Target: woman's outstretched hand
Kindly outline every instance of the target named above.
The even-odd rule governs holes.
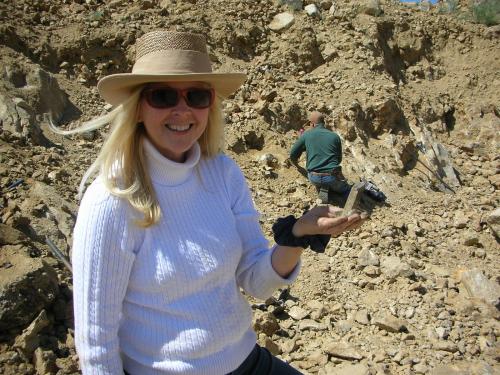
[[[353,213],[348,216],[341,216],[343,209],[330,205],[314,207],[297,220],[293,227],[292,232],[295,237],[301,237],[305,235],[326,234],[335,237],[348,230],[353,230],[361,226],[367,217],[367,215],[359,212]]]
[[[343,209],[329,205],[314,207],[297,220],[293,226],[292,232],[295,237],[301,237],[307,235],[330,235],[335,237],[348,230],[352,230],[360,227],[368,215],[357,212],[347,216],[342,216]],[[300,257],[303,251],[302,247],[291,247],[278,245],[275,249],[272,255],[272,265],[275,271],[284,278],[288,277],[295,268]]]

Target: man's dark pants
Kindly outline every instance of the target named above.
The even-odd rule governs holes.
[[[321,190],[328,192],[329,190],[342,196],[347,197],[350,191],[351,187],[344,179],[338,176],[331,174],[308,172],[308,180],[320,190],[320,197],[325,204],[329,200],[321,195]]]

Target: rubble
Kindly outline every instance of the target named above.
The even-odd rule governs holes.
[[[413,7],[389,1],[271,0],[252,2],[218,0],[207,3],[189,0],[79,1],[46,2],[21,0],[0,3],[0,215],[0,372],[4,374],[79,374],[74,342],[71,273],[51,252],[47,238],[67,257],[71,256],[72,229],[78,210],[77,188],[83,174],[96,156],[107,130],[66,138],[48,130],[48,120],[68,129],[111,109],[98,96],[95,85],[102,76],[130,70],[135,40],[150,29],[165,28],[201,32],[207,36],[212,61],[217,69],[245,71],[248,76],[244,86],[224,103],[226,130],[224,151],[240,165],[248,181],[266,237],[272,239],[271,227],[277,217],[304,212],[315,204],[317,192],[288,160],[288,153],[312,109],[325,112],[327,125],[339,133],[344,143],[343,173],[352,184],[363,179],[373,181],[388,196],[388,204],[376,206],[362,228],[333,238],[323,255],[304,251],[301,273],[295,283],[264,302],[251,299],[258,342],[305,374],[334,375],[428,374],[433,375],[492,374],[498,373],[499,319],[499,150],[500,138],[498,27],[475,24],[451,12],[450,3],[433,6],[427,1]],[[459,0],[457,10],[466,11],[468,4]]]

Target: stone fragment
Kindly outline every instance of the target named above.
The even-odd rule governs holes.
[[[424,364],[418,363],[413,366],[413,370],[414,370],[416,374],[428,374],[429,370],[429,368]]]
[[[44,309],[40,313],[33,321],[23,332],[21,335],[17,336],[15,340],[14,347],[18,348],[24,353],[27,358],[31,358],[32,355],[36,348],[39,346],[40,342],[38,334],[41,330],[50,324],[50,322]]]
[[[333,3],[333,1],[331,0],[321,0],[320,3],[320,8],[324,10],[328,10],[332,7]]]
[[[369,265],[364,270],[364,272],[367,276],[372,277],[376,277],[380,275],[381,273],[380,268],[376,266]]]
[[[292,339],[290,340],[286,340],[282,345],[282,352],[285,353],[291,353],[295,351],[297,347],[296,339]]]
[[[33,219],[32,225],[37,231],[37,236],[47,236],[54,231],[51,225],[56,225],[58,230],[63,234],[66,240],[66,245],[62,246],[58,244],[63,251],[71,245],[73,228],[75,223],[75,216],[78,210],[78,206],[74,203],[63,199],[58,191],[54,187],[42,182],[37,181],[31,185],[29,192],[29,198],[24,201],[21,205],[21,210],[26,216],[30,216],[33,204],[36,201],[44,202],[48,209],[48,214],[41,218]]]
[[[365,248],[361,250],[361,251],[358,255],[358,265],[363,266],[377,266],[380,264],[380,260],[378,256],[371,250],[369,248]]]
[[[300,331],[310,330],[313,331],[324,331],[328,329],[328,327],[323,323],[319,323],[313,320],[309,319],[304,319],[306,320],[301,320],[298,327]]]
[[[334,45],[330,44],[326,44],[322,51],[321,50],[321,54],[325,62],[327,62],[331,61],[337,57],[338,57],[338,51],[336,47]]]
[[[399,319],[388,314],[380,315],[372,318],[371,323],[376,326],[383,330],[394,333],[407,331],[406,324],[403,320]]]
[[[480,336],[478,339],[479,346],[482,353],[486,353],[490,352],[494,355],[493,353],[495,349],[495,343],[491,340],[484,336]]]
[[[440,191],[447,192],[454,191],[453,189],[460,186],[460,182],[456,175],[449,156],[448,152],[444,147],[444,146],[436,142],[430,132],[427,131],[422,133],[423,151],[428,161],[428,165],[426,165],[430,173],[429,177],[432,179],[437,177],[438,181],[434,184]]]
[[[272,336],[275,332],[279,330],[280,328],[279,324],[273,314],[265,312],[265,313],[258,314],[255,318],[254,324],[254,328],[256,332],[262,332],[268,336]]]
[[[23,90],[19,91],[22,97],[12,97],[8,94],[4,94],[0,92],[0,121],[3,125],[3,129],[9,131],[13,136],[23,139],[29,137],[34,144],[41,145],[49,144],[40,127],[40,122],[36,118],[38,114],[43,118],[51,119],[55,124],[61,119],[66,109],[70,104],[66,93],[60,88],[56,77],[42,69],[37,64],[28,68],[28,73],[24,74]]]
[[[435,329],[436,335],[437,333],[438,338],[443,340],[448,338],[450,333],[448,328],[442,327],[438,327]]]
[[[304,9],[309,16],[314,17],[319,17],[320,15],[320,11],[316,5],[314,4],[308,4]]]
[[[488,27],[484,32],[484,36],[487,38],[491,38],[491,39],[500,37],[500,24],[498,25],[496,25]]]
[[[451,159],[448,152],[442,144],[436,143],[433,146],[434,154],[437,160],[438,164],[438,174],[443,177],[446,177],[447,181],[453,185],[451,186],[458,187],[461,185],[459,180],[452,165]]]
[[[366,325],[370,324],[370,318],[367,310],[360,310],[355,313],[354,320],[357,322],[361,324]]]
[[[444,351],[453,353],[458,351],[458,347],[455,343],[448,341],[438,341],[433,343],[433,347],[434,349]]]
[[[295,320],[301,320],[308,316],[309,314],[310,313],[306,310],[298,306],[294,306],[289,310],[288,315],[289,315]]]
[[[279,32],[283,31],[287,29],[292,26],[294,22],[294,18],[293,14],[286,12],[282,13],[280,13],[275,16],[269,25],[269,27],[272,31]]]
[[[313,310],[317,310],[324,311],[326,310],[325,304],[317,300],[310,300],[306,302],[307,307],[308,307]]]
[[[39,140],[43,139],[41,130],[37,127],[33,126],[34,120],[34,116],[33,109],[29,107],[27,103],[20,98],[12,98],[7,95],[0,92],[0,123],[2,123],[4,131],[8,131],[13,137],[20,139],[25,139],[29,137],[34,140]]]
[[[268,108],[268,103],[266,100],[262,100],[260,99],[255,103],[254,107],[257,113],[258,113],[261,115],[263,115]]]
[[[364,364],[346,364],[339,367],[335,367],[331,372],[328,372],[328,375],[370,375],[370,371],[368,367]]]
[[[362,4],[360,8],[360,12],[369,15],[377,17],[383,13],[382,9],[380,6],[380,2],[377,0],[365,0]]]
[[[382,238],[396,238],[396,228],[392,227],[388,227],[390,228],[385,228],[380,234]]]
[[[279,346],[268,337],[266,337],[264,343],[264,347],[270,351],[273,355],[280,355],[282,352]]]
[[[405,316],[408,319],[412,319],[415,314],[415,308],[412,306],[411,306],[406,309]]]
[[[339,330],[340,332],[344,334],[348,332],[352,329],[352,325],[349,321],[345,320],[341,320],[337,322],[336,326]]]
[[[497,305],[499,301],[500,295],[500,286],[496,283],[490,280],[485,276],[481,270],[476,268],[469,270],[460,270],[460,281],[464,286],[468,293],[470,297],[482,299],[488,303],[495,305]]]
[[[466,246],[478,246],[479,244],[479,239],[478,235],[474,232],[470,231],[465,231],[467,232],[463,234],[463,244]]]
[[[53,374],[57,372],[56,360],[56,356],[53,351],[48,350],[44,350],[41,348],[37,348],[34,353],[33,357],[33,361],[37,374]]]
[[[490,183],[498,190],[500,189],[500,174],[495,174],[487,177]]]
[[[493,234],[496,238],[500,239],[500,208],[496,208],[495,210],[489,213],[485,220],[491,230]]]
[[[381,264],[381,269],[383,274],[390,280],[394,280],[398,277],[405,277],[409,278],[414,277],[415,273],[411,267],[406,263],[401,261],[399,257],[393,256],[383,257]]]
[[[470,218],[462,211],[456,211],[454,217],[454,219],[453,224],[455,228],[460,229],[465,228],[468,224],[470,222]]]
[[[258,159],[258,160],[260,163],[270,167],[276,167],[278,163],[278,159],[273,155],[269,153],[268,153],[261,155]]]
[[[319,349],[312,352],[308,354],[308,359],[314,366],[318,366],[323,367],[328,363],[328,356],[322,352],[323,351]]]
[[[334,357],[349,360],[360,360],[365,357],[357,351],[354,347],[347,343],[342,342],[330,341],[323,345],[323,350],[327,353]]]
[[[67,358],[57,358],[56,360],[56,364],[57,368],[59,368],[63,374],[68,374],[77,373],[78,371],[78,362],[74,360],[70,357],[65,357]]]
[[[348,197],[345,204],[342,214],[344,216],[349,216],[352,212],[354,210],[358,209],[361,196],[364,192],[365,184],[364,182],[359,182],[352,186],[352,187]]]

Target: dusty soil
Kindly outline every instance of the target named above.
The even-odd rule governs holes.
[[[71,249],[71,230],[78,210],[77,187],[101,144],[106,131],[68,137],[57,136],[48,129],[48,117],[64,128],[72,128],[109,109],[94,89],[99,77],[131,69],[134,40],[145,32],[161,28],[200,32],[207,36],[213,62],[218,70],[240,70],[248,72],[246,84],[224,105],[227,125],[226,152],[241,165],[261,214],[263,228],[271,240],[271,225],[277,217],[299,213],[316,204],[316,192],[304,176],[287,161],[288,152],[311,109],[325,112],[328,123],[344,140],[344,172],[352,183],[364,178],[374,182],[389,196],[387,205],[373,205],[372,216],[360,230],[332,239],[324,255],[305,251],[300,277],[289,290],[278,291],[269,301],[253,301],[260,342],[305,374],[500,374],[499,317],[499,223],[500,57],[498,28],[475,24],[459,15],[467,9],[462,1],[454,14],[437,7],[428,10],[388,1],[317,1],[318,14],[310,15],[302,7],[293,10],[294,1],[164,0],[60,1],[22,0],[0,3],[0,286],[0,374],[64,374],[79,373],[74,346],[70,271],[51,253],[47,238],[68,257]],[[288,11],[295,19],[289,27],[276,27],[275,15]]]

